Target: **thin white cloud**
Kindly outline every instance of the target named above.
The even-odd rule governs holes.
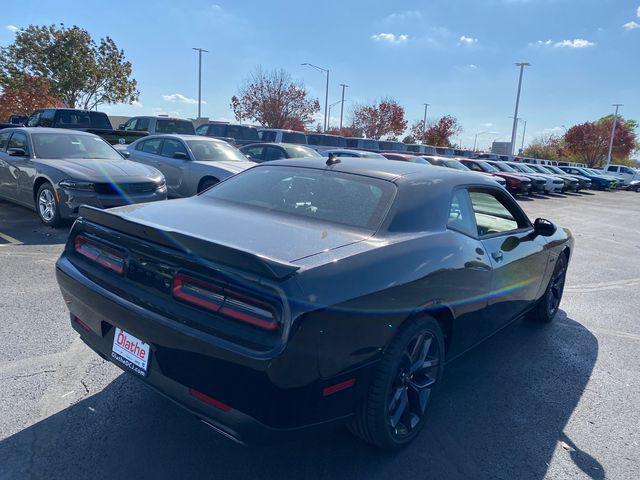
[[[632,30],[640,28],[640,24],[634,21],[630,21],[622,26],[624,29],[629,31]]]
[[[133,106],[139,108],[143,108],[143,104],[140,102],[136,100],[135,100],[130,104]]]
[[[469,64],[465,66],[468,68],[471,69],[476,69],[479,67],[475,64]]]
[[[183,95],[179,93],[173,93],[175,94],[163,95],[162,96],[163,100],[170,102],[176,102],[188,104],[196,104],[198,103],[196,99],[190,98]],[[206,104],[206,101],[202,101],[203,104]]]
[[[490,122],[484,122],[486,123],[481,123],[480,126],[482,127],[489,128],[487,127],[492,127],[494,124]]]
[[[583,39],[578,38],[576,39],[567,39],[559,41],[554,41],[549,39],[544,41],[540,40],[530,45],[543,47],[562,48],[580,49],[585,48],[592,47],[596,45],[596,43]]]
[[[405,34],[401,34],[397,35],[392,33],[380,33],[371,36],[371,39],[377,42],[382,42],[396,45],[405,43],[409,40],[409,36]]]
[[[14,25],[10,24],[8,25],[6,25],[6,29],[14,33],[18,31],[19,29],[20,28]]]
[[[469,37],[465,35],[463,35],[459,37],[458,45],[472,45],[477,43],[478,42],[478,38]]]
[[[416,10],[406,10],[406,11],[391,13],[390,15],[386,16],[384,20],[387,22],[402,22],[410,20],[417,20],[422,18],[421,12]]]
[[[638,6],[636,13],[637,17],[640,18],[640,6]]]

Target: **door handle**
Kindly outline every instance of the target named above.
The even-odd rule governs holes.
[[[496,261],[502,261],[503,257],[503,255],[502,251],[497,251],[491,253],[492,258]]]

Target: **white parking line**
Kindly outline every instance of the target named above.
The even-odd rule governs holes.
[[[10,245],[20,245],[23,243],[18,240],[12,237],[7,234],[0,232],[0,238],[4,239],[4,240],[9,243],[0,243],[0,247]]]

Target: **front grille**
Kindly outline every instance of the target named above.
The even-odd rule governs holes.
[[[141,182],[139,183],[96,183],[94,188],[97,193],[103,195],[112,195],[135,194],[150,193],[155,191],[159,186],[153,182]]]
[[[545,185],[546,183],[546,181],[544,180],[535,180],[535,183],[538,185]]]

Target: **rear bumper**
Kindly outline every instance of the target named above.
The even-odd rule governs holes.
[[[84,342],[94,351],[195,415],[221,434],[242,443],[251,443],[295,437],[334,427],[352,414],[360,398],[365,394],[373,363],[329,379],[318,378],[300,385],[286,385],[270,371],[276,362],[282,374],[282,358],[267,358],[251,357],[222,348],[210,335],[175,322],[127,301],[104,289],[90,280],[63,256],[57,263],[56,274],[61,291],[71,313],[71,324]],[[115,330],[116,326],[151,345],[147,377],[141,377],[111,358],[111,354]],[[353,387],[324,396],[323,389],[351,378],[356,379]],[[289,365],[289,379],[302,369],[303,365]],[[215,401],[210,403],[193,395],[194,390]],[[286,358],[286,351],[280,355]]]
[[[62,218],[76,218],[80,205],[87,205],[103,209],[116,207],[138,203],[143,203],[168,199],[166,186],[152,192],[140,194],[106,195],[101,195],[95,192],[89,191],[79,191],[63,189],[61,188],[57,190],[59,197],[59,209]]]

